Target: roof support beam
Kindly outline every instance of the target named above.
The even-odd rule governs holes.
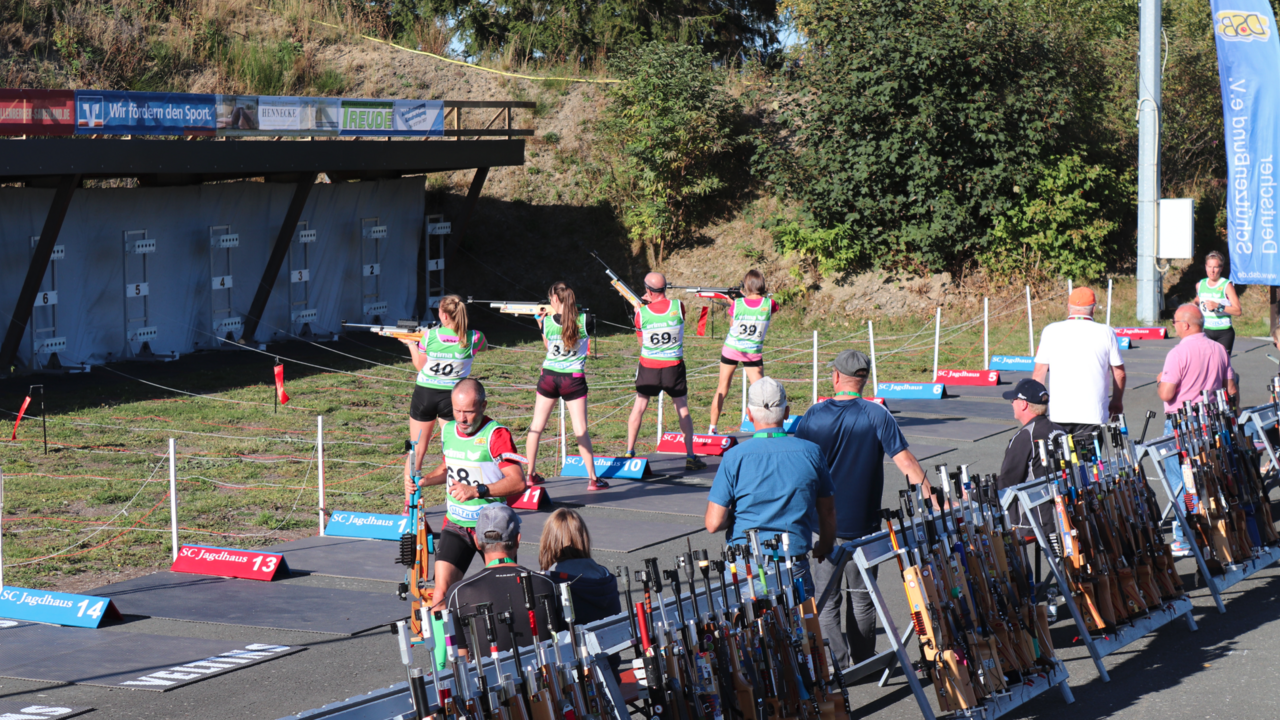
[[[246,342],[253,341],[270,296],[286,257],[303,210],[318,173],[304,173],[295,186],[295,190],[253,300],[249,310],[245,317],[245,324],[241,338]]]
[[[75,190],[81,183],[81,174],[70,174],[61,176],[23,284],[19,292],[8,329],[0,346],[0,374],[9,374],[34,308],[34,303],[48,266]]]

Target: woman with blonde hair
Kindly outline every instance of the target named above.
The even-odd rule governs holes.
[[[428,329],[419,340],[401,340],[409,349],[417,377],[410,407],[410,440],[417,443],[414,466],[406,457],[404,477],[405,501],[404,515],[409,515],[409,499],[413,490],[411,476],[420,475],[422,463],[437,420],[450,421],[454,420],[451,394],[455,385],[469,376],[475,354],[488,349],[484,335],[479,330],[470,330],[465,303],[459,295],[445,295],[438,306],[439,326]]]
[[[588,623],[622,613],[616,577],[591,558],[591,537],[586,525],[579,513],[562,507],[551,514],[544,525],[539,545],[539,564],[544,573],[556,583],[569,583],[578,623]]]
[[[1203,331],[1206,336],[1224,346],[1229,358],[1232,352],[1235,336],[1232,318],[1242,316],[1242,307],[1237,293],[1231,281],[1223,277],[1225,258],[1220,252],[1212,251],[1207,255],[1205,263],[1206,278],[1199,281],[1196,285],[1196,296],[1194,300],[1204,317]]]

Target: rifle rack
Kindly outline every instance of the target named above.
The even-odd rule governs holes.
[[[1246,409],[1239,418],[1239,423],[1247,428],[1248,423],[1254,423],[1254,433],[1261,438],[1270,459],[1272,471],[1280,469],[1280,463],[1277,459],[1276,450],[1267,436],[1266,430],[1276,427],[1280,422],[1280,413],[1277,409],[1277,403],[1270,403]],[[1264,479],[1264,489],[1268,489],[1269,483]],[[1275,472],[1273,477],[1280,478],[1280,472]]]
[[[1164,604],[1160,609],[1116,629],[1110,634],[1097,639],[1092,636],[1075,601],[1062,567],[1052,551],[1045,532],[1033,510],[1037,507],[1052,500],[1048,480],[1038,479],[1007,489],[1001,495],[1001,503],[1007,509],[1014,501],[1018,502],[1037,539],[1037,543],[1046,560],[1079,632],[1087,647],[1102,680],[1109,683],[1110,678],[1102,659],[1119,650],[1179,617],[1183,617],[1190,631],[1197,631],[1198,627],[1192,615],[1193,606],[1189,598],[1185,596]],[[1185,516],[1178,516],[1185,523]]]
[[[1178,452],[1176,438],[1171,435],[1156,439],[1140,447],[1138,458],[1140,463],[1143,454],[1150,456],[1161,485],[1176,516],[1176,522],[1182,523],[1184,534],[1205,583],[1212,595],[1219,613],[1225,613],[1226,609],[1221,596],[1223,592],[1276,562],[1280,557],[1280,547],[1270,548],[1245,562],[1230,565],[1224,564],[1225,574],[1218,576],[1212,575],[1209,570],[1193,533],[1185,516],[1185,511],[1173,490],[1169,478],[1165,475],[1163,462],[1165,458]],[[1275,423],[1275,407],[1271,405],[1271,422]]]
[[[858,548],[889,539],[889,530],[881,531],[835,547],[826,561],[835,565],[831,580],[825,588],[820,588],[817,603],[817,610],[819,614],[832,594],[839,592],[845,568]],[[883,671],[877,686],[883,687],[899,664],[895,648],[891,647],[842,671],[842,680],[846,686],[877,671]],[[901,635],[900,643],[905,645],[913,631],[910,626]],[[912,672],[908,667],[904,672]]]
[[[888,531],[870,537],[876,538],[857,547],[852,558],[856,563],[874,603],[880,623],[884,628],[898,663],[903,669],[910,688],[926,720],[936,720],[936,715],[913,667],[900,634],[889,612],[882,593],[871,570],[897,556],[890,542]],[[952,713],[950,717],[976,717],[985,720],[993,720],[1013,711],[1035,697],[1056,686],[1067,704],[1075,702],[1067,681],[1069,674],[1062,660],[1058,658],[1055,669],[1047,676],[1041,674],[1028,684],[1011,687],[1006,694],[991,698],[981,706],[970,711]],[[913,546],[918,541],[907,534],[903,548],[904,553],[908,544]]]

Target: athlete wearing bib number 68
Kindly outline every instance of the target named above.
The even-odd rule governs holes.
[[[443,424],[441,438],[444,461],[432,472],[421,479],[421,486],[446,485],[446,516],[437,548],[435,567],[435,584],[432,597],[434,608],[442,607],[449,586],[461,578],[473,560],[476,552],[475,537],[476,520],[484,506],[502,502],[526,489],[522,464],[527,460],[517,454],[510,431],[485,415],[486,406],[485,389],[479,381],[469,378],[458,382],[451,392],[454,421]]]
[[[452,294],[442,297],[438,310],[441,326],[427,330],[418,341],[410,340],[401,341],[409,348],[413,364],[418,373],[410,408],[410,437],[420,443],[416,453],[416,467],[411,467],[407,457],[404,475],[406,516],[412,491],[410,477],[419,472],[437,420],[450,421],[454,419],[450,392],[459,382],[469,376],[475,353],[488,349],[483,333],[469,329],[467,311],[461,297]]]
[[[722,349],[718,386],[711,405],[709,434],[717,434],[717,425],[737,367],[741,363],[749,381],[754,383],[763,377],[763,348],[765,336],[773,313],[779,309],[777,303],[765,296],[767,289],[763,275],[757,269],[750,269],[742,280],[743,297],[735,299],[724,296],[716,296],[731,302],[729,310],[731,326]]]
[[[588,329],[593,323],[588,315],[579,312],[574,291],[565,282],[555,282],[548,291],[548,302],[554,313],[550,315],[541,314],[537,317],[547,351],[536,390],[534,412],[526,442],[526,455],[528,459],[528,482],[530,486],[542,483],[543,478],[535,472],[540,439],[557,399],[563,399],[570,416],[574,433],[589,479],[588,490],[607,489],[609,484],[599,481],[596,475],[591,442],[587,427],[587,387],[585,367],[590,345]]]
[[[640,348],[640,359],[635,382],[637,395],[628,422],[627,457],[634,457],[637,437],[650,400],[665,391],[671,397],[676,409],[687,452],[686,471],[703,469],[707,465],[693,454],[693,424],[688,410],[686,369],[683,359],[684,309],[682,302],[666,298],[666,280],[662,273],[646,274],[644,281],[646,292],[644,300],[648,303],[636,309],[635,322]]]

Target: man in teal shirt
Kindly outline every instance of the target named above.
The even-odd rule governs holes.
[[[802,577],[807,593],[814,595],[814,585],[806,554],[812,549],[814,558],[825,559],[834,544],[836,528],[834,488],[823,454],[816,444],[786,435],[781,429],[788,412],[785,390],[775,379],[765,377],[752,383],[748,391],[747,414],[757,430],[753,438],[725,452],[710,492],[704,523],[708,532],[715,533],[723,530],[730,545],[745,542],[747,530],[756,529],[764,540],[786,533],[788,553],[797,558],[793,564],[795,577]],[[811,540],[815,533],[819,536],[816,544]]]

